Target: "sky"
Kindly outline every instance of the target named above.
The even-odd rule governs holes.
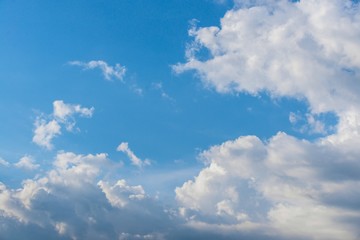
[[[360,84],[360,7],[358,1],[342,0],[196,0],[151,0],[108,0],[50,1],[0,0],[0,239],[86,239],[360,239],[360,207]]]

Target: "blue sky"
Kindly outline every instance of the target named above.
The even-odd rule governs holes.
[[[358,144],[360,124],[359,85],[360,54],[359,7],[357,1],[293,1],[277,0],[255,1],[188,0],[156,1],[133,0],[115,1],[5,1],[0,1],[0,199],[0,229],[8,240],[13,234],[20,240],[27,233],[52,239],[180,239],[184,238],[205,239],[231,238],[274,239],[355,239],[360,234],[355,225],[339,219],[360,219],[360,211],[356,203],[359,180],[356,176],[360,169]],[[297,229],[298,224],[305,220],[311,225],[321,222],[317,229]],[[63,216],[58,209],[67,209]],[[147,226],[137,228],[137,222]]]

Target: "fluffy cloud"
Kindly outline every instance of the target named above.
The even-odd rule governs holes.
[[[263,142],[255,136],[247,136],[215,146],[202,153],[202,157],[208,166],[200,172],[196,178],[187,182],[176,190],[177,199],[182,207],[181,212],[195,227],[201,223],[209,226],[221,224],[228,227],[222,230],[263,232],[264,236],[274,235],[302,239],[357,239],[360,233],[357,228],[360,218],[360,210],[359,205],[355,203],[360,196],[360,191],[356,190],[360,184],[360,179],[357,175],[360,171],[360,164],[354,156],[360,156],[360,150],[354,148],[352,153],[346,152],[340,147],[325,141],[321,141],[313,143],[303,140],[299,140],[284,133],[279,133],[267,142]]]
[[[85,117],[92,117],[93,111],[94,113],[94,108],[89,108],[81,107],[81,105],[75,104],[66,104],[61,100],[57,100],[53,102],[53,113],[54,117],[60,119],[61,121],[65,121],[70,117],[76,113],[80,114],[80,116]]]
[[[71,104],[66,104],[61,100],[57,100],[53,102],[53,114],[49,117],[50,121],[42,116],[37,118],[35,122],[35,127],[33,139],[33,142],[39,145],[48,149],[53,149],[52,141],[55,137],[61,134],[61,125],[64,125],[67,131],[72,131],[76,123],[74,115],[78,114],[82,117],[91,117],[94,111],[94,107],[90,108],[81,107],[81,105]]]
[[[192,227],[208,231],[219,231],[240,236],[245,233],[265,239],[269,237],[299,239],[358,239],[360,232],[357,227],[360,219],[359,197],[360,173],[359,151],[360,137],[360,86],[359,81],[360,57],[360,22],[359,5],[353,1],[334,0],[330,1],[297,1],[270,0],[266,1],[238,1],[239,8],[228,11],[222,19],[220,27],[192,28],[189,33],[195,39],[186,52],[187,62],[173,67],[176,72],[194,70],[205,84],[214,88],[221,93],[244,92],[256,95],[266,92],[273,97],[292,97],[309,103],[309,113],[305,114],[306,130],[324,134],[333,133],[312,142],[295,138],[284,133],[280,133],[265,142],[254,136],[245,136],[213,147],[203,153],[202,157],[207,166],[192,180],[185,182],[183,186],[176,189],[176,196],[180,206],[180,212]],[[315,117],[330,111],[339,118],[336,128],[329,131],[324,123]],[[288,119],[294,124],[303,118],[293,112]],[[210,56],[206,61],[200,53],[207,50]]]
[[[56,120],[52,120],[48,122],[44,119],[38,118],[35,122],[35,127],[33,139],[32,138],[33,142],[48,149],[50,149],[53,147],[51,143],[52,139],[57,136],[61,134],[61,128],[59,124]]]
[[[27,156],[23,156],[18,162],[14,164],[17,168],[23,168],[29,170],[34,170],[40,167],[40,166],[41,165],[33,163],[35,162],[33,158],[31,156],[25,155]]]
[[[54,159],[53,168],[33,179],[24,180],[21,187],[17,189],[11,189],[0,182],[0,227],[3,239],[14,239],[14,237],[29,234],[32,238],[53,239],[156,239],[167,231],[172,221],[169,216],[160,205],[146,195],[144,189],[140,186],[131,186],[122,179],[115,180],[117,176],[107,174],[119,166],[107,158],[107,153],[96,154],[80,155],[70,152],[59,152]]]
[[[79,66],[86,70],[88,69],[92,69],[99,68],[102,72],[103,75],[106,80],[112,80],[110,79],[115,78],[121,80],[122,80],[126,72],[126,68],[117,63],[114,67],[109,65],[104,61],[100,60],[94,61],[95,60],[87,62],[75,61],[73,61],[69,62],[70,65]]]
[[[142,160],[136,156],[132,150],[129,147],[127,142],[123,142],[117,147],[117,151],[120,151],[124,153],[128,156],[132,163],[134,165],[141,168],[142,167],[146,166],[151,164],[149,160],[148,159]]]
[[[294,2],[282,0],[252,1],[265,3],[246,8],[229,10],[221,20],[221,27],[191,28],[190,34],[195,40],[188,50],[186,63],[174,66],[174,70],[178,73],[189,70],[195,70],[206,85],[212,86],[219,92],[223,93],[232,92],[246,92],[254,94],[265,91],[275,97],[282,96],[289,96],[308,100],[312,112],[316,113],[329,111],[346,112],[350,107],[358,109],[360,87],[358,83],[360,62],[360,46],[358,40],[360,36],[358,5],[348,0],[320,1],[315,0]],[[207,50],[211,56],[206,60],[197,56],[198,49]]]

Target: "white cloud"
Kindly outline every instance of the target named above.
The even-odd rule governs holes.
[[[360,109],[355,103],[359,102],[360,87],[358,83],[360,63],[360,45],[358,40],[360,36],[360,21],[357,6],[351,7],[353,3],[347,0],[321,1],[312,0],[296,2],[285,1],[252,1],[254,7],[229,10],[222,19],[220,27],[214,27],[192,28],[189,32],[195,39],[187,53],[187,62],[173,67],[175,71],[179,73],[189,70],[195,70],[206,85],[212,86],[219,92],[247,92],[255,95],[265,91],[274,97],[289,96],[301,99],[306,98],[310,105],[311,111],[315,113],[331,111],[344,113],[350,108]],[[200,60],[197,56],[199,46],[210,52],[211,57],[206,60]]]
[[[44,173],[39,173],[36,178],[24,180],[21,187],[16,189],[9,188],[0,182],[0,227],[3,239],[26,238],[26,235],[38,239],[124,239],[156,239],[169,231],[169,227],[173,226],[173,221],[161,206],[147,195],[141,185],[132,186],[116,174],[118,165],[109,160],[106,153],[81,155],[70,152],[58,152],[53,163],[53,168]]]
[[[326,135],[330,133],[330,132],[334,132],[334,128],[335,127],[330,124],[326,124],[325,120],[322,120],[318,117],[321,115],[317,114],[313,114],[307,113],[305,115],[298,113],[291,112],[289,115],[289,120],[296,130],[302,133],[315,134],[319,134]]]
[[[34,143],[38,144],[40,146],[44,147],[48,149],[52,149],[53,145],[51,143],[52,139],[57,136],[61,134],[61,128],[59,124],[56,120],[52,120],[48,122],[46,122],[46,120],[38,118],[35,122],[35,127],[33,139],[32,139]]]
[[[91,118],[95,109],[92,106],[91,108],[81,107],[81,105],[77,104],[67,104],[65,103],[61,100],[57,100],[53,102],[53,115],[55,119],[56,120],[60,123],[61,123],[65,124],[66,130],[71,131],[72,131],[76,123],[73,116],[76,114],[79,114],[79,116],[84,117]]]
[[[47,118],[51,118],[49,120],[42,116],[37,118],[35,122],[35,127],[33,139],[32,138],[33,142],[39,145],[48,149],[53,149],[52,141],[55,137],[61,134],[61,125],[64,125],[67,131],[72,131],[76,123],[74,116],[75,114],[79,114],[82,117],[91,117],[94,111],[94,107],[88,108],[82,107],[78,104],[66,104],[61,100],[57,100],[53,102],[53,113]]]
[[[113,186],[109,185],[109,183],[102,181],[99,182],[98,185],[102,190],[105,194],[110,203],[113,207],[119,207],[119,208],[123,207],[132,199],[136,199],[141,200],[145,198],[145,192],[142,186],[141,185],[135,186],[128,186],[125,180],[121,179],[114,185]]]
[[[4,159],[0,157],[0,166],[4,166],[7,167],[11,164],[5,160]]]
[[[220,224],[228,227],[221,231],[228,232],[243,232],[246,225],[255,233],[268,234],[286,238],[327,239],[356,239],[360,233],[357,228],[360,218],[360,209],[358,204],[353,205],[360,196],[360,191],[356,190],[360,184],[360,179],[357,175],[360,171],[360,163],[352,157],[360,155],[359,149],[353,149],[356,153],[345,152],[341,147],[320,141],[313,143],[280,133],[264,143],[255,136],[241,137],[233,141],[228,141],[219,146],[215,146],[202,153],[202,157],[208,164],[194,180],[187,181],[183,186],[176,189],[177,200],[183,208],[183,215],[195,228],[199,223],[211,226]]]
[[[57,100],[53,102],[53,113],[54,117],[59,119],[62,121],[66,121],[68,118],[76,113],[80,114],[80,116],[85,117],[92,117],[94,111],[94,107],[90,108],[81,107],[81,105],[77,104],[66,104],[61,100]]]
[[[134,165],[141,168],[142,167],[146,166],[151,164],[149,160],[148,159],[142,160],[136,156],[132,150],[129,147],[127,142],[123,142],[117,147],[117,151],[120,151],[124,153],[128,156],[132,163]]]
[[[34,159],[30,156],[26,156],[28,155],[24,156],[19,160],[20,161],[14,164],[14,165],[19,168],[23,168],[29,170],[34,170],[40,167],[40,165],[35,163]]]
[[[103,75],[106,80],[111,80],[112,78],[116,78],[120,80],[122,80],[126,72],[126,67],[122,66],[118,63],[113,66],[108,65],[105,61],[100,60],[94,61],[95,60],[87,62],[75,61],[73,61],[69,62],[70,65],[79,66],[83,68],[84,69],[92,69],[99,68],[102,72]]]
[[[358,226],[360,218],[359,197],[360,149],[360,86],[359,81],[360,57],[360,25],[359,4],[345,0],[321,1],[312,0],[304,1],[266,0],[262,1],[237,1],[239,7],[228,11],[222,19],[220,27],[191,28],[189,34],[195,39],[186,52],[187,62],[173,67],[177,73],[194,69],[205,85],[215,88],[219,93],[244,92],[256,95],[266,92],[274,98],[290,97],[306,101],[309,105],[309,112],[301,116],[292,112],[288,119],[294,124],[304,123],[303,131],[326,134],[333,133],[313,141],[300,140],[283,133],[279,133],[267,141],[261,141],[257,136],[245,136],[213,147],[203,153],[202,157],[207,165],[193,180],[189,180],[175,190],[180,207],[180,212],[192,227],[208,231],[219,231],[240,236],[244,233],[264,239],[271,237],[290,239],[357,239],[360,234]],[[335,128],[331,129],[317,117],[328,112],[334,113],[339,119]],[[198,56],[200,50],[207,50],[211,56],[207,59]]]
[[[311,0],[297,2],[268,0],[238,1],[240,7],[227,12],[221,22],[221,27],[195,28],[189,32],[196,39],[187,52],[187,63],[174,66],[176,72],[195,70],[206,84],[212,86],[219,92],[247,92],[255,95],[266,91],[274,97],[288,96],[308,101],[310,109],[305,118],[309,126],[317,131],[324,131],[324,126],[313,116],[329,111],[334,112],[340,119],[333,134],[311,141],[297,139],[281,132],[264,142],[255,136],[246,136],[212,147],[200,155],[206,165],[193,180],[189,180],[176,189],[176,197],[179,204],[179,213],[186,225],[196,230],[181,226],[173,213],[148,196],[141,185],[132,185],[117,176],[111,176],[114,165],[108,158],[107,154],[79,155],[69,152],[59,152],[54,161],[53,168],[33,179],[24,180],[21,188],[11,189],[0,182],[0,229],[5,239],[11,239],[15,233],[42,239],[70,238],[75,239],[186,239],[193,234],[203,239],[358,239],[360,218],[360,164],[359,160],[360,152],[359,59],[360,19],[357,9],[351,8],[352,2],[344,0],[322,1]],[[50,148],[52,139],[61,132],[56,130],[56,125],[72,122],[72,114],[85,114],[79,105],[66,105],[59,100],[49,121],[39,119],[38,144]],[[77,62],[70,63],[87,68],[100,68],[106,78],[117,77],[113,73],[116,69],[99,60],[87,63]],[[139,159],[124,141],[116,150],[126,153],[134,166],[142,167],[150,162]],[[200,47],[210,51],[212,58],[202,61],[196,55]],[[288,118],[295,124],[299,119],[293,115]],[[91,116],[93,110],[89,111],[83,116]],[[54,121],[54,126],[47,126]]]

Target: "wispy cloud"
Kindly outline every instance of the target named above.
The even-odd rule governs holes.
[[[131,161],[132,164],[136,166],[141,168],[142,167],[147,166],[145,165],[150,165],[151,163],[148,159],[142,160],[136,156],[132,150],[129,147],[127,142],[123,142],[117,147],[117,151],[123,152],[124,153],[128,156]]]
[[[316,134],[326,135],[330,133],[335,131],[335,127],[334,126],[330,124],[326,124],[326,121],[320,118],[320,115],[307,113],[305,114],[290,112],[289,116],[289,120],[290,122],[293,126],[295,130],[301,132],[301,133]]]
[[[8,162],[4,159],[0,157],[0,166],[4,166],[7,167],[11,164]]]
[[[163,83],[161,82],[156,82],[152,83],[152,88],[160,92],[162,98],[166,99],[167,100],[174,101],[174,99],[164,90]]]
[[[123,80],[123,78],[125,75],[126,71],[126,67],[116,63],[115,66],[107,65],[109,64],[104,61],[100,60],[93,60],[88,62],[74,61],[70,61],[69,64],[75,66],[79,66],[81,67],[85,70],[92,69],[96,69],[96,68],[100,69],[105,79],[108,80],[115,78],[119,80]]]

